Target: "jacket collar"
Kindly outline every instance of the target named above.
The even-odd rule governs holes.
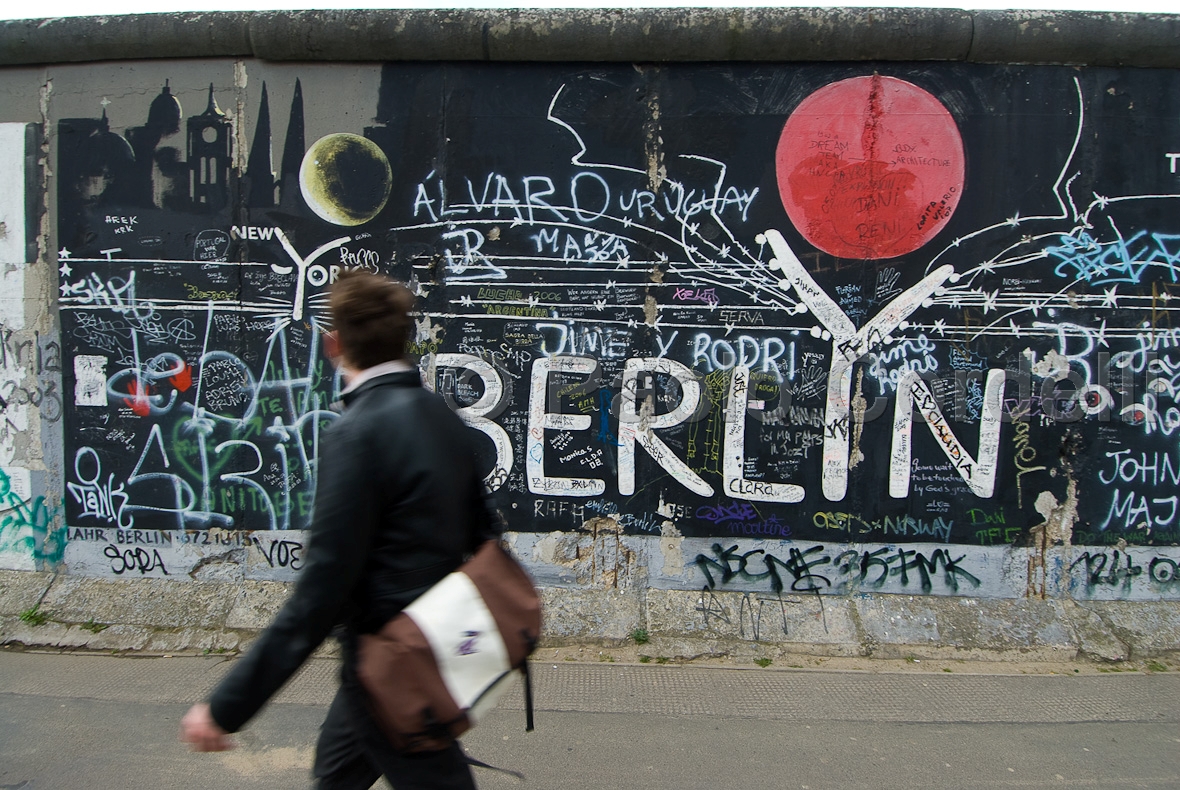
[[[369,378],[341,395],[341,399],[346,407],[351,405],[362,394],[378,387],[385,386],[414,387],[421,386],[421,376],[417,368],[405,371],[393,372]]]
[[[365,381],[389,373],[409,371],[416,369],[405,358],[399,358],[379,363],[359,371],[346,368],[341,369],[347,384],[341,394],[346,394],[360,386]]]

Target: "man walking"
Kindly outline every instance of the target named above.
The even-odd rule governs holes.
[[[404,359],[414,296],[403,286],[380,276],[359,272],[342,272],[332,290],[330,304],[334,332],[325,336],[325,351],[345,376],[344,413],[323,435],[319,454],[317,491],[306,560],[291,597],[244,658],[239,660],[204,704],[195,705],[182,720],[182,738],[200,752],[233,748],[226,734],[238,731],[284,684],[337,625],[342,626],[343,665],[340,689],[331,705],[317,742],[314,775],[321,790],[369,788],[383,774],[396,790],[475,788],[470,770],[458,743],[442,751],[405,755],[395,753],[373,721],[355,671],[357,635],[375,632],[429,587],[460,565],[465,555],[499,531],[487,505],[474,457],[472,433],[441,399],[422,388],[418,371]]]

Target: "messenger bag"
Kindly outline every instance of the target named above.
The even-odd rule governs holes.
[[[470,559],[424,593],[376,633],[359,635],[357,676],[369,695],[374,718],[395,749],[402,753],[439,750],[447,747],[488,712],[517,671],[521,674],[525,694],[526,732],[533,729],[532,691],[527,660],[538,644],[541,626],[541,599],[525,569],[494,539],[485,541]]]

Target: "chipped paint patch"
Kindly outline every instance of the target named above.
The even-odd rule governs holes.
[[[595,518],[587,521],[584,526],[591,533],[591,542],[587,559],[589,564],[587,584],[616,589],[629,589],[633,569],[637,559],[636,553],[624,543],[621,524],[613,518]]]
[[[240,567],[245,563],[245,551],[241,549],[230,549],[226,551],[202,557],[188,572],[189,577],[197,581],[236,581]]]
[[[852,441],[849,458],[849,469],[856,468],[865,458],[860,446],[867,407],[867,401],[863,395],[863,383],[864,371],[862,367],[858,372],[855,395],[852,400],[851,405],[854,418]]]
[[[1071,479],[1068,484],[1065,502],[1058,504],[1052,494],[1044,491],[1038,498],[1034,505],[1038,512],[1046,517],[1045,533],[1048,540],[1066,546],[1072,545],[1072,533],[1073,525],[1078,521],[1078,512],[1077,485],[1075,480]]]
[[[655,326],[658,319],[658,306],[654,297],[650,295],[645,297],[644,307],[645,323],[650,326]]]
[[[439,336],[443,330],[442,325],[436,325],[432,323],[430,316],[426,315],[420,320],[415,319],[416,333],[417,342],[422,343],[437,343],[439,340]]]
[[[561,532],[552,532],[539,540],[533,545],[532,558],[534,562],[573,568],[578,564],[578,536]]]
[[[1039,361],[1032,366],[1032,372],[1037,376],[1044,378],[1051,378],[1056,381],[1061,381],[1068,376],[1070,369],[1069,359],[1056,351],[1051,350]]]
[[[654,69],[656,79],[648,79],[646,102],[647,114],[643,130],[648,187],[653,193],[657,193],[666,177],[661,123],[660,96],[658,88],[658,69]]]
[[[675,518],[675,508],[673,504],[665,501],[662,491],[661,492],[656,512],[665,518],[670,520]]]
[[[684,538],[681,532],[669,520],[662,525],[659,543],[659,549],[663,560],[662,573],[669,576],[682,576],[684,571],[684,555],[682,549]]]
[[[1028,559],[1028,597],[1047,598],[1048,582],[1048,565],[1046,557],[1049,551],[1056,548],[1067,548],[1072,545],[1072,529],[1078,518],[1077,483],[1071,476],[1068,485],[1065,501],[1060,503],[1050,491],[1043,491],[1036,498],[1033,506],[1046,521],[1029,529],[1032,545]]]
[[[239,172],[245,172],[248,161],[249,143],[247,136],[246,123],[242,120],[247,117],[247,96],[246,91],[248,80],[245,62],[239,59],[234,62],[234,78],[235,98],[233,122],[234,140],[234,158]]]

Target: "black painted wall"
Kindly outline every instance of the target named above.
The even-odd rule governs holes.
[[[339,383],[319,349],[328,286],[338,267],[361,267],[407,280],[421,296],[415,354],[431,384],[484,433],[488,481],[514,530],[574,530],[598,515],[615,517],[629,533],[657,533],[670,518],[683,535],[1020,545],[1037,539],[1054,508],[1077,509],[1074,544],[1176,544],[1179,333],[1171,327],[1180,250],[1179,83],[1175,70],[888,63],[748,65],[394,64],[372,70],[374,106],[339,106],[330,92],[283,89],[291,104],[271,105],[265,91],[248,93],[248,150],[233,151],[235,94],[214,90],[186,112],[165,85],[128,85],[158,95],[143,118],[68,118],[57,123],[62,327],[65,353],[67,524],[145,529],[300,529],[310,519],[318,433],[330,424]],[[305,137],[304,117],[340,116],[338,136]],[[829,380],[847,369],[849,401]],[[918,408],[894,410],[901,390]]]

